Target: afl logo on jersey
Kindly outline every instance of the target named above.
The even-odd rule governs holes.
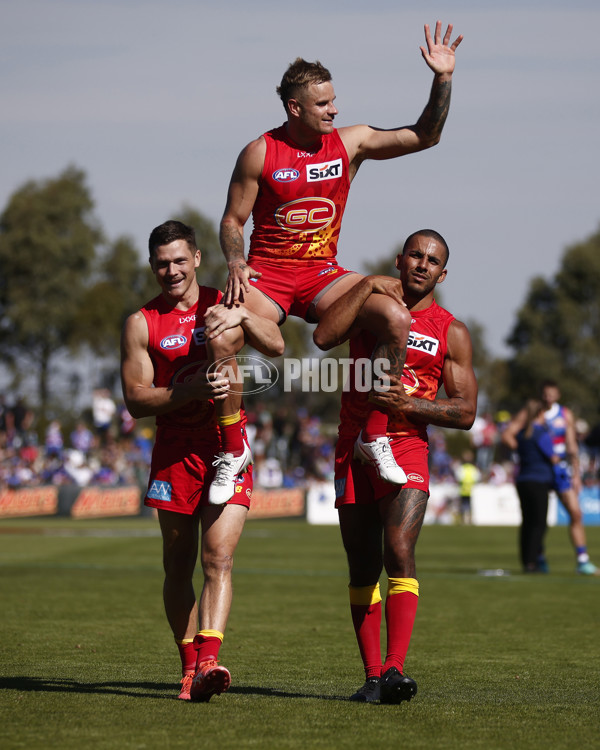
[[[187,342],[187,338],[182,335],[177,334],[175,335],[167,336],[160,342],[160,346],[162,349],[169,350],[177,349],[183,347]]]
[[[299,178],[300,174],[297,169],[289,168],[283,168],[275,171],[272,176],[274,180],[283,183],[295,181]]]
[[[294,233],[313,233],[328,227],[334,219],[336,214],[335,204],[329,199],[321,197],[302,198],[283,205],[278,208],[275,214],[276,221],[284,230]]]

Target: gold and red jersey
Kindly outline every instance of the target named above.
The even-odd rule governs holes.
[[[154,366],[154,377],[153,382],[156,387],[168,387],[173,384],[184,383],[195,375],[208,364],[205,334],[204,317],[207,309],[221,301],[222,293],[217,289],[200,286],[198,303],[185,312],[170,306],[161,294],[146,304],[141,310],[147,322],[149,337],[148,351]],[[156,417],[157,427],[167,427],[179,429],[202,429],[194,439],[208,442],[219,440],[219,431],[216,420],[213,400],[190,402],[179,408]],[[245,424],[245,417],[242,411],[242,423]]]
[[[411,312],[412,319],[402,380],[405,389],[408,395],[423,399],[434,400],[442,382],[443,367],[447,351],[447,333],[454,316],[435,302],[425,310]],[[364,425],[369,409],[367,380],[363,374],[369,370],[369,365],[376,342],[375,336],[366,332],[350,340],[350,359],[349,376],[342,395],[339,432],[340,436],[357,436]],[[426,425],[411,421],[401,414],[391,413],[389,417],[387,434],[392,438],[411,436],[417,436],[427,440]],[[377,379],[377,368],[373,368],[373,379]]]
[[[319,149],[306,153],[288,137],[286,125],[264,133],[266,144],[266,156],[252,215],[254,227],[250,240],[249,263],[253,258],[285,260],[334,260],[337,252],[337,243],[350,185],[348,156],[337,130],[322,136]]]

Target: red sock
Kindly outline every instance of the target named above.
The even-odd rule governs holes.
[[[381,601],[371,605],[359,605],[351,604],[352,619],[360,653],[363,662],[366,679],[374,676],[379,677],[381,673],[381,648],[380,643],[381,621]]]
[[[387,596],[385,610],[387,633],[387,653],[383,669],[383,673],[391,667],[395,667],[402,672],[411,637],[417,609],[418,595],[406,590]]]
[[[195,636],[193,644],[196,650],[196,668],[201,662],[213,659],[217,660],[222,641],[222,634],[216,635],[217,631],[202,631]]]
[[[379,583],[373,585],[358,587],[349,585],[350,606],[353,624],[360,653],[363,663],[367,679],[374,676],[379,677],[381,673],[381,647],[380,643],[381,631],[381,600]]]
[[[364,442],[373,442],[376,438],[385,436],[387,432],[388,420],[388,415],[386,412],[378,410],[374,408],[370,408],[362,433],[362,438]]]
[[[241,426],[239,410],[236,415],[227,416],[218,418],[218,422],[221,436],[222,451],[226,453],[230,453],[236,456],[240,456],[244,450],[243,436]]]
[[[176,641],[182,665],[182,676],[194,672],[196,667],[197,653],[193,640],[187,640],[183,641]]]

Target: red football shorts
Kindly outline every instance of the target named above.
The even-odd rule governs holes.
[[[144,503],[149,507],[191,515],[200,507],[208,505],[208,490],[216,470],[212,465],[216,454],[220,449],[218,442],[201,442],[198,437],[198,430],[184,430],[161,427],[157,431],[156,441],[153,450],[149,481]],[[235,493],[228,503],[242,505],[249,508],[253,484],[251,465],[247,471],[238,478],[235,485]]]
[[[294,315],[313,323],[317,322],[316,315],[316,307],[323,294],[343,276],[354,272],[341,267],[336,262],[330,261],[285,260],[281,261],[256,258],[248,261],[251,268],[263,275],[257,279],[250,279],[251,285],[262,292],[277,304],[286,315]]]
[[[376,502],[393,491],[397,486],[381,480],[373,466],[364,464],[353,458],[355,437],[340,436],[336,447],[335,462],[335,480],[336,508],[346,504],[368,504]],[[407,482],[401,489],[414,488],[429,493],[428,444],[422,438],[416,437],[391,438],[392,451],[397,462],[403,469],[407,477]]]

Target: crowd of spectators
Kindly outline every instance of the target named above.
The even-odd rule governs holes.
[[[88,422],[80,419],[68,430],[59,419],[52,419],[46,427],[43,439],[39,439],[36,413],[21,399],[11,406],[0,396],[0,489],[70,484],[81,486],[94,485],[122,486],[146,483],[153,435],[144,430],[136,431],[134,422],[123,406],[118,406],[111,398],[114,408],[113,415],[108,423],[98,423],[93,415]],[[110,398],[106,391],[102,390],[94,394],[94,398]]]
[[[35,412],[21,399],[10,405],[0,395],[0,490],[51,484],[100,485],[111,486],[146,485],[153,441],[153,427],[134,421],[122,402],[116,401],[107,389],[99,389],[94,392],[88,418],[66,425],[56,418],[48,424],[43,439],[39,438]],[[294,404],[273,406],[267,401],[257,401],[247,406],[247,432],[253,450],[255,485],[264,488],[304,487],[315,481],[332,481],[334,472],[334,455],[337,425],[324,422],[320,416]],[[487,412],[478,416],[472,429],[463,439],[469,444],[449,450],[449,431],[430,427],[430,468],[432,483],[457,483],[465,447],[472,453],[482,481],[500,485],[513,480],[515,467],[513,458],[500,441],[500,433],[511,416],[503,411],[493,416]],[[600,469],[600,440],[597,433],[580,420],[580,456],[584,485],[596,484]]]

